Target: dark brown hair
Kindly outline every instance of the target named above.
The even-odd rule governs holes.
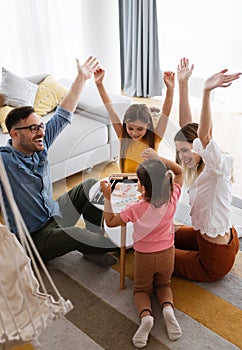
[[[137,175],[140,182],[145,188],[145,195],[144,199],[148,202],[152,204],[156,207],[159,207],[168,202],[170,199],[171,194],[173,190],[173,177],[171,172],[167,170],[166,166],[161,160],[155,159],[148,159],[140,164],[137,170]]]
[[[9,133],[11,129],[19,123],[20,123],[20,121],[28,118],[30,114],[34,113],[34,108],[31,106],[23,106],[15,108],[8,113],[6,118],[5,121],[6,126],[8,130]]]

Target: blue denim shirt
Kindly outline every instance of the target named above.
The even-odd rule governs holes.
[[[16,150],[12,145],[11,138],[8,142],[6,146],[0,146],[0,153],[6,169],[15,200],[27,227],[30,233],[39,229],[43,226],[50,217],[57,216],[61,216],[59,206],[57,201],[53,201],[52,194],[52,185],[50,171],[50,166],[48,160],[48,149],[59,134],[71,121],[73,114],[59,106],[58,106],[55,113],[51,119],[47,122],[44,140],[44,150],[37,152],[30,156]],[[3,197],[10,229],[13,233],[17,233],[16,223],[3,190]]]

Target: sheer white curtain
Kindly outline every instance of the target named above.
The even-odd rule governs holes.
[[[204,78],[224,68],[228,68],[230,72],[242,71],[242,41],[241,39],[242,27],[241,15],[242,11],[242,0],[222,0],[218,1],[205,0],[201,1],[185,0],[181,1],[177,0],[170,1],[164,0],[157,0],[157,7],[158,27],[161,70],[175,70],[180,58],[184,56],[189,57],[191,62],[195,64],[195,68],[194,75]],[[242,112],[242,78],[231,86],[229,90],[218,89],[215,94],[215,98],[225,102],[225,107],[228,111],[237,112]]]
[[[20,76],[27,76],[40,73],[50,73],[59,78],[72,78],[76,73],[75,57],[79,58],[82,63],[90,55],[95,55],[107,71],[106,82],[112,91],[120,93],[120,57],[119,34],[118,0],[4,0],[0,0],[0,45],[1,49],[0,60],[0,70],[2,66]]]
[[[22,76],[45,72],[54,74],[59,77],[67,77],[71,75],[75,72],[75,57],[80,57],[81,52],[80,32],[80,28],[78,24],[80,20],[80,0],[0,0],[0,44],[1,50],[0,61],[0,65]]]

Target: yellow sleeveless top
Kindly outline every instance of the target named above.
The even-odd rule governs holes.
[[[127,151],[126,156],[124,162],[124,167],[123,172],[128,173],[135,173],[137,169],[139,164],[143,161],[144,161],[143,157],[141,155],[143,151],[149,147],[146,140],[145,141],[141,140],[141,141],[132,141]],[[161,140],[156,134],[155,139],[155,151],[157,151],[159,145],[161,141]]]

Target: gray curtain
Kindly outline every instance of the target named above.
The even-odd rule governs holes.
[[[157,27],[157,17],[156,0],[119,0],[120,37],[121,57],[121,81],[125,94],[129,96],[148,97],[161,95],[162,87],[162,82],[159,58],[158,36]]]

